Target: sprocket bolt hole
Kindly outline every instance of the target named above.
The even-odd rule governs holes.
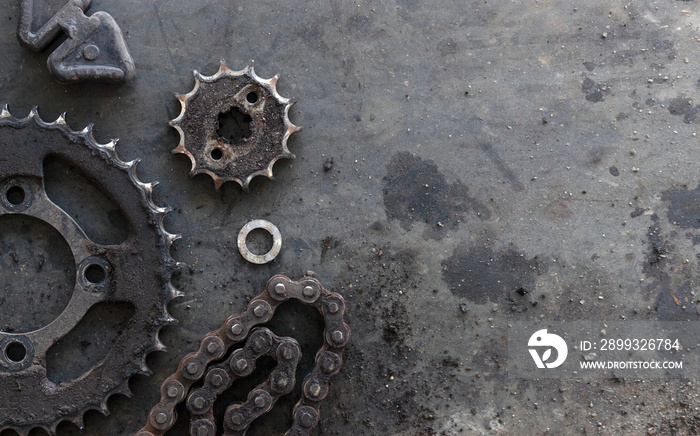
[[[13,186],[8,189],[6,193],[6,197],[9,203],[16,206],[21,204],[25,201],[26,195],[24,189],[18,186]]]
[[[210,155],[212,159],[216,161],[220,160],[223,156],[223,153],[221,149],[219,148],[215,148],[211,151]]]
[[[105,269],[101,266],[96,264],[92,264],[86,268],[85,273],[85,277],[87,281],[93,284],[99,284],[103,282],[106,278],[106,273]]]
[[[246,100],[249,104],[253,105],[253,104],[257,103],[258,99],[259,98],[257,93],[255,92],[249,92],[246,96]]]
[[[5,353],[8,359],[13,362],[20,362],[24,360],[26,356],[27,351],[24,345],[20,342],[12,342],[6,346]]]

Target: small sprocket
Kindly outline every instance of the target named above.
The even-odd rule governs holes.
[[[187,155],[191,161],[190,177],[203,173],[212,176],[217,192],[226,181],[237,181],[246,192],[251,180],[259,174],[273,179],[273,164],[282,157],[291,159],[295,157],[287,148],[288,137],[301,128],[291,123],[288,114],[294,101],[280,96],[275,87],[280,75],[265,80],[255,74],[252,61],[244,70],[232,71],[222,59],[218,72],[211,76],[205,76],[194,70],[195,86],[188,94],[176,95],[182,106],[181,114],[169,123],[180,133],[180,143],[171,153]],[[235,141],[221,137],[217,132],[220,128],[219,117],[235,110],[249,120],[250,134]]]
[[[69,246],[75,261],[75,284],[70,301],[61,314],[46,326],[29,332],[0,332],[0,432],[10,428],[25,436],[36,427],[55,435],[57,425],[64,420],[82,427],[84,412],[95,409],[107,414],[107,399],[114,394],[130,395],[128,380],[134,374],[150,374],[145,358],[150,352],[166,349],[157,336],[162,327],[176,322],[167,311],[168,301],[182,294],[171,285],[172,274],[180,265],[170,257],[170,247],[179,236],[167,232],[163,226],[163,218],[171,209],[157,206],[151,198],[155,183],[142,183],[135,172],[139,161],[123,162],[115,152],[116,140],[100,145],[94,138],[91,125],[80,131],[70,130],[62,114],[55,122],[44,122],[35,109],[24,119],[13,118],[6,105],[0,112],[0,217],[13,214],[27,216],[43,221],[58,231]],[[52,202],[46,192],[43,163],[49,157],[59,158],[77,169],[119,207],[130,232],[123,242],[107,245],[94,242],[68,213]],[[92,306],[101,303],[129,303],[135,312],[104,358],[96,365],[72,381],[56,383],[48,377],[47,360],[50,347],[74,329]],[[8,352],[12,348],[21,350],[19,357]],[[97,277],[89,271],[98,271]]]

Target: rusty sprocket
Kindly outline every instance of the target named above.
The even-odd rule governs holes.
[[[42,428],[53,435],[61,421],[70,421],[82,427],[83,414],[89,410],[107,411],[107,399],[114,394],[130,395],[128,380],[132,375],[150,373],[145,361],[150,352],[166,348],[158,339],[159,329],[176,321],[167,312],[168,301],[181,294],[171,285],[171,275],[178,265],[170,256],[170,246],[179,236],[167,232],[163,227],[163,219],[170,209],[156,206],[152,199],[153,183],[142,183],[136,175],[138,160],[127,162],[120,160],[115,151],[116,140],[100,145],[94,138],[91,124],[79,132],[70,130],[62,114],[55,122],[43,122],[35,108],[25,119],[14,118],[5,105],[0,114],[0,215],[19,214],[36,218],[55,228],[69,245],[76,263],[75,287],[67,307],[54,321],[37,330],[21,333],[0,332],[0,430],[13,429],[23,436],[35,428]],[[42,162],[49,155],[63,160],[76,168],[119,206],[128,224],[129,236],[120,244],[102,245],[91,241],[80,226],[62,209],[51,201],[46,194]],[[95,303],[130,302],[135,311],[103,361],[71,382],[55,383],[47,377],[47,352],[52,345],[69,333]],[[23,348],[24,358],[9,358],[9,346]],[[101,270],[104,275],[97,280],[86,272],[91,268]],[[16,198],[8,194],[19,190],[23,194]]]
[[[222,59],[218,72],[211,76],[205,76],[194,70],[195,86],[188,94],[176,95],[182,106],[181,114],[169,123],[180,133],[180,143],[171,153],[187,155],[191,161],[190,177],[203,173],[212,177],[217,191],[226,181],[236,181],[247,192],[251,180],[259,174],[273,179],[273,164],[282,157],[291,159],[295,157],[287,148],[288,137],[301,128],[291,123],[288,113],[295,101],[282,97],[277,91],[278,75],[266,80],[255,74],[252,61],[244,70],[232,71]],[[220,127],[219,116],[236,110],[250,119],[250,135],[232,143],[228,139],[220,137],[217,131]]]

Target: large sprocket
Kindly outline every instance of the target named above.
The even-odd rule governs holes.
[[[160,328],[175,323],[166,306],[171,299],[181,295],[171,284],[171,276],[180,265],[170,257],[170,247],[179,236],[167,232],[163,226],[163,218],[171,209],[157,206],[152,199],[154,183],[143,183],[138,179],[136,171],[138,160],[127,162],[120,160],[115,151],[116,140],[100,145],[94,138],[91,125],[80,131],[73,131],[67,126],[63,115],[53,122],[44,122],[35,109],[24,119],[13,118],[6,106],[0,113],[0,215],[19,214],[34,217],[54,227],[68,243],[76,262],[76,283],[68,307],[52,322],[37,330],[20,334],[0,332],[0,430],[12,429],[25,436],[34,428],[42,428],[54,435],[59,422],[70,421],[82,427],[83,414],[90,409],[107,413],[107,399],[114,394],[130,395],[128,380],[132,375],[150,373],[145,361],[149,352],[166,349],[158,337]],[[129,235],[123,242],[113,245],[100,245],[89,239],[81,227],[62,209],[51,201],[46,193],[42,163],[47,156],[57,157],[80,169],[84,176],[118,205],[127,222]],[[74,328],[95,303],[129,302],[136,311],[104,359],[77,379],[66,383],[54,383],[47,376],[47,349]],[[9,357],[7,346],[24,348],[24,358]],[[105,276],[97,281],[86,273],[91,268],[101,269]],[[23,195],[11,197],[8,193],[20,190]]]
[[[294,101],[280,96],[276,88],[279,75],[266,80],[256,75],[252,63],[243,70],[233,72],[222,59],[218,72],[211,76],[205,76],[194,70],[195,86],[188,94],[176,95],[182,106],[181,114],[169,123],[180,133],[180,142],[172,152],[187,155],[191,161],[190,177],[203,173],[211,175],[217,191],[226,181],[236,181],[247,192],[251,180],[259,174],[273,179],[273,163],[282,158],[292,159],[296,157],[286,148],[289,135],[301,129],[290,121],[288,114]],[[250,118],[250,136],[231,143],[228,139],[220,137],[217,132],[219,128],[219,116],[233,110],[238,111]]]

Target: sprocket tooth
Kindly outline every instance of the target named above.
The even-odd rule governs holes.
[[[163,217],[174,210],[170,207],[165,207],[159,206],[154,202],[153,197],[153,192],[151,192],[149,198],[149,203],[154,213],[158,214],[159,218],[161,216]]]
[[[226,73],[231,70],[226,64],[225,60],[221,59],[220,62],[219,69],[217,73],[217,74],[221,75]]]
[[[176,288],[171,284],[169,286],[169,290],[170,298],[171,300],[176,298],[185,297],[185,292],[181,291]]]
[[[152,372],[148,366],[145,360],[147,354],[151,354],[150,353],[146,353],[143,357],[139,358],[135,363],[136,363],[138,372],[143,375],[147,376],[151,376]]]
[[[176,241],[181,238],[181,236],[177,234],[173,234],[168,232],[163,229],[161,230],[163,231],[168,245],[171,245]]]
[[[127,397],[128,398],[132,398],[133,396],[133,392],[132,392],[130,387],[128,381],[124,383],[118,388],[114,390],[113,395],[122,395]],[[109,414],[109,410],[107,410],[108,415]]]
[[[216,192],[220,191],[222,184],[223,186],[224,180],[220,178],[219,178],[214,178],[215,190]],[[248,192],[247,189],[246,192]]]
[[[181,129],[179,124],[173,124],[172,125],[173,121],[171,121],[171,126],[175,128],[180,134],[180,140],[177,144],[177,147],[173,148],[170,152],[172,154],[179,154],[177,153],[185,154],[189,156],[191,153],[185,148],[185,144],[183,141],[184,135],[183,137],[182,129]]]
[[[83,429],[84,427],[84,420],[82,415],[80,415],[70,421],[74,424],[80,429]]]
[[[265,84],[265,82],[256,72],[253,64],[251,62],[251,64],[248,69],[248,75],[255,81],[261,84]]]
[[[167,350],[167,348],[165,344],[160,340],[159,336],[160,330],[161,330],[163,325],[158,323],[156,332],[153,336],[153,342],[150,348],[151,352],[163,352]]]
[[[2,119],[11,118],[12,116],[9,110],[9,108],[8,104],[4,104],[1,111],[0,112],[0,119]]]
[[[159,318],[158,323],[161,327],[176,325],[178,324],[178,320],[173,317],[172,317],[167,309],[167,307],[165,307],[163,312],[164,314]]]
[[[80,134],[85,136],[87,138],[89,134],[89,138],[92,140],[93,144],[95,141],[93,136],[92,135],[93,130],[94,126],[94,123],[90,123],[84,127],[80,132]]]
[[[62,126],[66,126],[66,121],[65,116],[66,118],[66,112],[64,112],[59,115],[59,117],[53,122],[56,124]]]
[[[96,142],[93,144],[95,147],[111,156],[115,153],[115,143],[111,140],[110,142],[103,144],[98,143]]]
[[[34,106],[30,111],[30,112],[26,119],[31,120],[32,120],[38,124],[43,127],[47,127],[49,123],[45,123],[41,117],[38,111],[38,107]]]
[[[100,413],[105,416],[109,416],[110,412],[108,406],[108,402],[109,398],[114,395],[113,391],[110,396],[107,398],[101,403],[95,407],[90,409],[96,411]]]
[[[50,426],[46,426],[40,427],[45,431],[49,434],[49,435],[54,436],[58,433],[57,432],[58,423],[57,423]],[[28,431],[27,435],[31,434]]]

